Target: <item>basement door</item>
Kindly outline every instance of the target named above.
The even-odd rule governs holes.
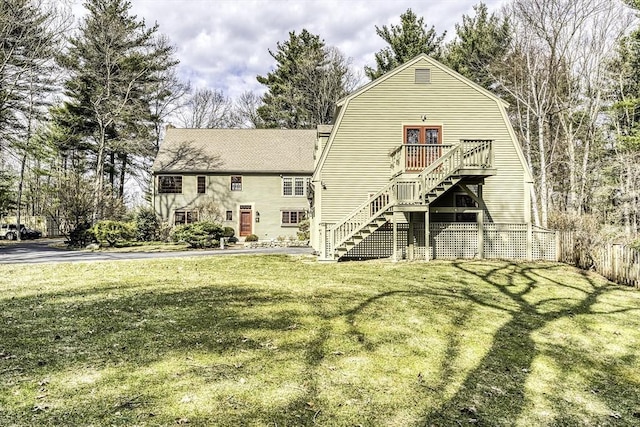
[[[240,228],[239,226],[240,231],[239,236],[243,237],[247,236],[253,233],[252,230],[252,209],[251,205],[241,205],[240,208]]]

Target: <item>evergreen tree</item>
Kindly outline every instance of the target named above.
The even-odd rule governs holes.
[[[25,181],[30,177],[35,179],[34,186],[38,188],[38,176],[30,176],[31,165],[38,162],[39,148],[34,141],[34,135],[37,128],[45,118],[47,106],[52,92],[55,88],[54,56],[60,44],[62,33],[67,27],[63,14],[52,4],[38,0],[8,0],[0,3],[0,138],[1,152],[4,156],[11,155],[18,168],[14,206],[16,210],[17,221],[21,222]],[[6,196],[6,190],[0,188],[0,192],[5,193],[1,197]]]
[[[475,17],[463,15],[461,24],[456,24],[456,38],[448,47],[445,57],[445,62],[453,69],[477,83],[486,88],[490,88],[495,85],[495,80],[491,74],[491,67],[503,59],[509,48],[511,36],[509,25],[506,18],[501,18],[494,14],[489,15],[486,4],[481,2],[474,7]]]
[[[69,100],[62,105],[68,122],[72,123],[91,144],[91,153],[94,157],[94,220],[102,216],[97,207],[104,205],[100,199],[104,193],[106,174],[114,188],[117,178],[119,183],[118,196],[123,198],[124,182],[134,156],[149,156],[153,154],[153,119],[150,107],[150,97],[157,92],[157,81],[162,72],[177,64],[172,59],[173,48],[165,43],[157,43],[157,25],[147,28],[144,22],[129,14],[131,2],[123,0],[88,0],[84,4],[88,11],[77,35],[70,38],[68,51],[58,59],[60,64],[68,70],[70,77],[65,84],[65,93]],[[118,172],[116,168],[116,160],[120,164]]]
[[[368,77],[373,80],[392,70],[396,67],[422,53],[427,54],[437,59],[442,55],[442,45],[446,32],[438,36],[434,26],[428,30],[423,17],[419,17],[409,8],[405,13],[400,15],[401,21],[400,25],[376,27],[376,34],[390,45],[375,53],[376,69],[365,66],[365,72]]]
[[[336,101],[345,95],[352,86],[354,78],[349,69],[348,62],[338,50],[327,47],[321,38],[303,29],[299,35],[294,32],[289,32],[289,39],[282,43],[278,42],[276,52],[269,50],[270,55],[277,61],[276,69],[265,76],[258,76],[257,80],[268,87],[268,91],[263,98],[263,104],[256,110],[265,128],[313,128],[318,124],[331,123]]]

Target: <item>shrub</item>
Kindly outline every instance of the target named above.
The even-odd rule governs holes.
[[[231,227],[226,226],[223,230],[223,237],[225,238],[225,242],[228,243],[235,243],[239,240],[235,236],[235,230]]]
[[[147,207],[149,208],[140,208],[136,213],[134,218],[135,238],[139,241],[152,241],[158,239],[160,228],[160,222],[158,216],[153,208]]]
[[[228,238],[230,238],[234,236],[235,234],[235,230],[231,227],[226,226],[223,230],[223,237]]]
[[[223,234],[223,230],[220,224],[209,221],[203,221],[195,223],[176,226],[171,233],[171,237],[173,241],[187,243],[190,247],[197,248],[205,248],[217,246],[219,245],[219,241]]]
[[[257,242],[259,240],[258,236],[254,234],[249,234],[245,239],[246,242]]]
[[[110,246],[114,246],[119,242],[128,240],[134,237],[135,233],[133,224],[120,221],[108,220],[102,220],[93,225],[91,230],[100,244],[107,242]]]
[[[68,232],[69,239],[67,242],[68,246],[73,247],[85,247],[87,244],[96,242],[96,238],[93,230],[88,222],[80,222],[73,229]]]
[[[172,240],[171,235],[172,237],[173,226],[167,222],[161,222],[159,225],[158,231],[157,232],[157,236],[156,236],[158,240],[164,242],[168,242]]]
[[[299,240],[309,240],[310,236],[310,223],[309,219],[305,219],[299,222],[297,235]]]

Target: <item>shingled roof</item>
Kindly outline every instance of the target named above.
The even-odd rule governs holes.
[[[317,134],[317,130],[250,129],[196,129],[168,128],[166,134],[152,168],[153,172],[185,172],[192,173],[215,172],[285,172],[312,173],[314,168],[313,161],[313,153]]]

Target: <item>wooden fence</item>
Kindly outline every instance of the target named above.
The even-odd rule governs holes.
[[[587,247],[583,244],[570,232],[557,232],[557,247],[556,252],[558,261],[573,265],[585,270],[593,270],[615,283],[632,286],[640,289],[640,251],[631,247],[619,244],[606,244],[593,247]]]

